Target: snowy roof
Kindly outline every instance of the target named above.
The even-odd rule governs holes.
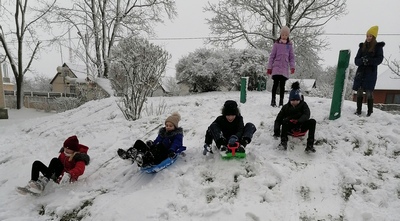
[[[316,80],[314,79],[288,79],[286,83],[285,88],[286,91],[290,91],[292,83],[296,82],[297,80],[300,84],[300,87],[302,91],[311,91],[313,87],[314,89],[316,86]]]
[[[90,73],[89,76],[88,76],[86,70],[86,66],[82,64],[78,64],[66,63],[64,64],[67,65],[72,72],[76,75],[78,79],[87,79],[85,78],[89,77],[90,80],[93,80],[91,76],[90,77]]]
[[[375,90],[400,90],[400,76],[395,74],[392,70],[389,69],[379,75],[378,76],[375,88]]]

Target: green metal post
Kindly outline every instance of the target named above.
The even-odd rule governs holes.
[[[350,56],[350,50],[341,50],[339,54],[339,58],[337,68],[336,76],[335,80],[331,106],[329,119],[332,120],[338,119],[341,115],[341,110],[342,102],[344,99],[344,97],[345,81],[349,64]]]
[[[242,77],[241,80],[241,86],[240,101],[241,103],[245,103],[246,101],[246,97],[247,87],[248,77]]]

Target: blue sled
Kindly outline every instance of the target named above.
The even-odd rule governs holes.
[[[144,172],[149,174],[152,173],[156,173],[166,168],[174,163],[177,159],[179,154],[182,154],[183,156],[183,151],[186,150],[186,147],[183,147],[183,148],[177,151],[177,153],[174,158],[170,158],[168,157],[160,163],[161,164],[151,166],[143,167],[140,170]]]

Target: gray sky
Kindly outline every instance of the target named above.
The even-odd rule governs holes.
[[[384,53],[386,58],[392,58],[400,59],[400,35],[384,35],[387,34],[400,34],[400,26],[395,24],[400,22],[400,15],[399,11],[400,5],[400,0],[385,0],[381,1],[371,0],[348,0],[348,14],[343,16],[338,20],[332,20],[325,26],[326,33],[333,34],[355,34],[353,35],[326,35],[321,37],[326,39],[331,45],[330,50],[326,50],[322,55],[325,60],[322,65],[336,65],[340,49],[351,49],[351,58],[350,63],[354,63],[353,60],[358,48],[358,44],[365,40],[365,33],[372,25],[379,25],[378,41],[383,41],[387,44],[384,48]],[[210,32],[204,18],[210,15],[203,12],[203,7],[209,2],[215,2],[219,0],[198,0],[194,1],[182,0],[176,0],[178,16],[173,22],[167,22],[163,25],[159,25],[156,29],[158,38],[196,38],[208,36]],[[180,39],[178,40],[154,40],[152,42],[162,46],[172,54],[172,58],[169,63],[167,69],[167,75],[172,76],[175,74],[174,66],[181,57],[184,56],[198,48],[209,47],[204,45],[204,40],[200,39]],[[53,77],[56,73],[56,68],[53,64],[61,64],[62,59],[68,62],[68,50],[64,47],[62,58],[59,52],[52,52],[41,54],[41,61],[35,61],[33,67],[40,73]],[[386,70],[386,67],[380,66],[379,72]]]

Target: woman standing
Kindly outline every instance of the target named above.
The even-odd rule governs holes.
[[[383,52],[384,42],[377,42],[376,38],[378,34],[378,26],[373,26],[368,30],[366,34],[366,38],[365,42],[359,44],[359,48],[357,54],[355,58],[355,64],[358,66],[353,85],[353,90],[357,91],[357,109],[355,113],[357,115],[361,115],[362,106],[363,100],[363,92],[367,93],[366,94],[368,110],[366,115],[369,116],[373,113],[373,93],[375,86],[377,78],[377,66],[382,63],[384,57]]]

